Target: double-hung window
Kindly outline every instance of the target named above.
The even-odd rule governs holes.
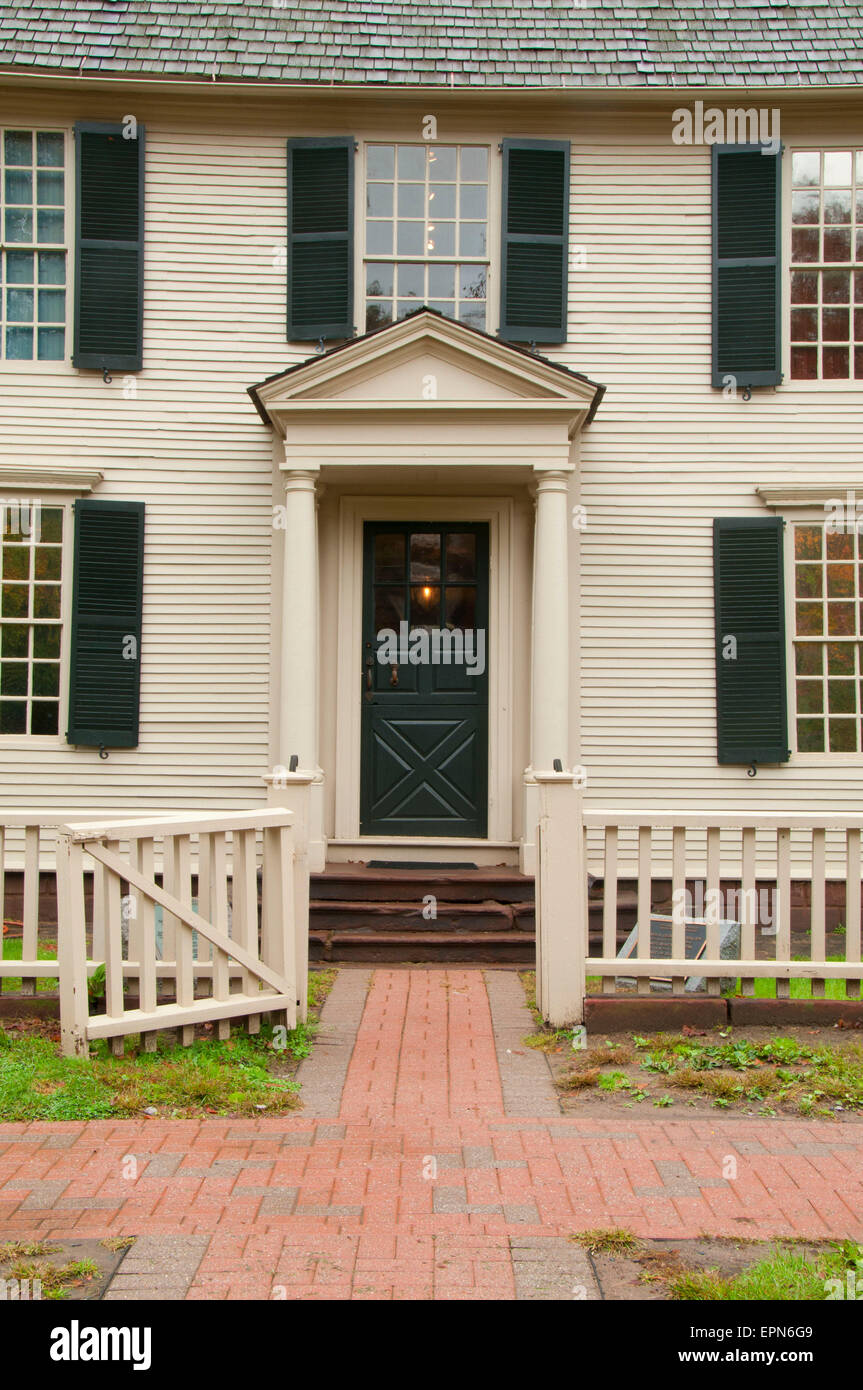
[[[0,499],[0,560],[3,566],[0,587],[0,735],[56,735],[59,729],[62,617],[63,551],[65,508],[32,501]]]
[[[65,198],[65,140],[62,132],[8,128],[0,130],[0,329],[0,359],[11,361],[63,361],[66,354],[66,300],[67,268]]]
[[[481,145],[373,144],[366,145],[364,239],[365,331],[392,323],[424,304],[475,328],[486,330],[489,256],[488,211],[489,148]]]
[[[802,753],[852,753],[861,751],[861,717],[863,713],[863,557],[863,535],[852,526],[838,530],[829,523],[799,523],[793,525],[794,603],[793,633],[797,750]]]
[[[791,157],[791,199],[790,376],[799,380],[863,380],[863,149],[839,150],[795,150]]]

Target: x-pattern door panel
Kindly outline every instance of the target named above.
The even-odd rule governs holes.
[[[361,834],[485,836],[487,829],[488,649],[488,528],[486,524],[413,522],[365,524],[363,616]]]

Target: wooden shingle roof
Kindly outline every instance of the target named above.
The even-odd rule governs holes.
[[[192,79],[349,85],[524,88],[566,86],[571,88],[804,87],[863,84],[863,4],[827,0],[805,5],[779,0],[737,0],[733,3],[702,4],[689,0],[498,0],[257,0],[224,4],[211,0],[121,0],[82,4],[79,0],[0,0],[0,70]]]

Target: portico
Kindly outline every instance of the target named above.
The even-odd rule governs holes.
[[[274,546],[273,767],[297,765],[313,776],[310,855],[313,870],[328,857],[439,859],[456,846],[476,862],[516,864],[533,873],[538,795],[534,773],[577,760],[572,657],[576,640],[571,511],[577,499],[578,436],[598,406],[604,389],[580,375],[425,309],[404,320],[287,370],[249,390],[260,415],[274,430]],[[370,584],[380,604],[401,580],[385,588],[364,559],[364,528],[375,524],[405,536],[404,594],[441,595],[454,613],[476,599],[485,577],[468,571],[424,570],[418,547],[456,547],[478,527],[487,529],[487,723],[471,723],[456,692],[430,684],[421,710],[426,766],[433,766],[429,729],[443,738],[447,701],[455,700],[446,774],[458,800],[464,779],[482,774],[486,834],[440,833],[448,808],[434,821],[416,810],[442,800],[441,785],[409,768],[403,740],[408,714],[396,718],[387,756],[372,771],[385,794],[392,786],[396,810],[385,835],[362,833],[361,784],[369,774],[369,744],[363,736],[363,700],[375,699],[364,662],[364,592],[368,609]],[[409,689],[396,663],[382,695]],[[401,775],[406,789],[400,823],[398,789]],[[476,684],[466,683],[464,698],[475,703]],[[435,833],[416,833],[416,824],[434,824]],[[423,588],[410,587],[420,573],[428,580]]]

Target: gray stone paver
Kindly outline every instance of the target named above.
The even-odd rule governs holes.
[[[587,1252],[564,1237],[551,1236],[547,1237],[511,1237],[510,1242],[517,1301],[576,1301],[601,1299],[600,1289]]]
[[[485,971],[484,975],[491,1012],[493,1032],[506,1116],[561,1116],[561,1108],[545,1054],[525,1046],[522,1038],[535,1031],[535,1025],[526,1003],[523,986],[517,973],[510,971]]]
[[[368,970],[341,969],[338,974],[321,1010],[319,1030],[315,1038],[312,1055],[300,1064],[297,1074],[305,1114],[312,1117],[335,1118],[340,1114],[342,1093],[365,1004],[372,972]],[[326,1126],[332,1133],[326,1137],[338,1138],[341,1126]]]
[[[170,1301],[183,1299],[192,1283],[211,1238],[207,1235],[183,1236],[150,1234],[139,1237],[122,1262],[103,1296],[105,1301],[151,1300]]]

